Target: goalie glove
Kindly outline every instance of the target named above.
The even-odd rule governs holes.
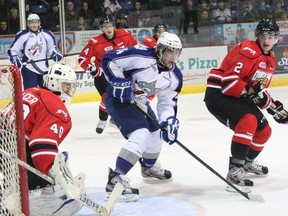
[[[100,77],[102,74],[102,70],[94,63],[90,63],[92,64],[88,64],[86,69],[86,73],[91,75],[93,77]]]
[[[176,141],[178,134],[179,124],[179,120],[174,116],[170,116],[172,117],[168,117],[165,122],[162,122],[161,125],[164,129],[163,131],[162,129],[160,134],[163,140],[167,142],[167,143],[171,145],[172,144]]]
[[[288,124],[288,112],[284,109],[283,105],[280,101],[276,100],[271,105],[267,110],[270,115],[272,115],[275,121],[281,124]]]

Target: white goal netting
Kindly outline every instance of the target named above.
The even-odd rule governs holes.
[[[12,155],[19,157],[19,151],[18,144],[23,145],[24,137],[19,137],[22,133],[24,136],[23,115],[23,109],[19,109],[16,104],[18,103],[17,98],[21,97],[20,102],[22,99],[21,95],[17,95],[16,91],[18,87],[18,94],[22,91],[21,78],[18,68],[11,66],[0,66],[0,132],[0,148]],[[1,154],[0,155],[0,216],[18,216],[23,215],[27,216],[29,213],[23,213],[23,201],[28,195],[23,196],[22,192],[27,193],[27,187],[22,189],[21,186],[21,168],[12,159],[8,158]],[[22,112],[22,120],[17,116],[18,112]],[[23,140],[19,143],[19,139]],[[20,78],[20,81],[16,80]]]

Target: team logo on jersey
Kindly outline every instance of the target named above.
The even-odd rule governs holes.
[[[156,91],[156,80],[154,81],[150,83],[149,83],[145,81],[135,81],[135,83],[133,87],[134,87],[134,93],[136,96],[139,95],[144,95],[146,96],[154,94]]]
[[[63,114],[65,119],[67,119],[68,115],[68,113],[60,109],[59,108],[56,112],[56,114]]]
[[[105,47],[104,50],[105,51],[107,52],[113,50],[113,47],[111,46],[107,46],[109,47]]]
[[[266,68],[266,63],[264,62],[260,62],[259,65],[259,67],[264,68]]]
[[[251,51],[249,52],[253,55],[256,55],[256,51],[249,47],[244,47],[243,50],[245,51],[246,50]]]
[[[266,71],[257,70],[251,79],[252,82],[260,82],[262,86],[263,85],[264,86],[268,84],[272,77],[272,74],[270,73],[264,72]]]
[[[30,47],[30,49],[28,49],[30,55],[33,56],[39,56],[39,55],[42,51],[42,44],[40,44],[39,45],[38,40],[35,44]]]

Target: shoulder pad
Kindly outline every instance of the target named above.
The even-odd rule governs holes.
[[[118,38],[120,36],[131,35],[130,31],[129,31],[125,29],[115,29],[115,33]]]
[[[59,119],[63,122],[68,122],[70,121],[70,117],[69,112],[68,112],[66,107],[60,98],[50,91],[45,89],[40,89],[41,99],[47,111],[52,115]]]
[[[262,56],[262,52],[260,48],[255,41],[246,41],[242,42],[239,46],[240,46],[240,53],[246,57],[252,59],[259,57],[261,54]]]

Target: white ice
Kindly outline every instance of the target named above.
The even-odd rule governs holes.
[[[229,193],[224,190],[226,183],[201,164],[177,144],[171,145],[164,143],[160,158],[161,163],[163,167],[172,171],[173,181],[159,184],[149,184],[143,181],[140,171],[140,164],[136,165],[127,175],[131,180],[131,185],[140,189],[140,201],[129,203],[117,203],[112,214],[114,216],[220,216],[253,216],[288,215],[287,205],[288,189],[288,145],[287,141],[288,125],[279,125],[264,111],[271,125],[273,132],[263,151],[258,158],[259,163],[269,166],[269,176],[262,178],[253,178],[254,184],[251,195],[262,195],[265,200],[264,203],[249,200],[238,193]],[[106,204],[103,200],[105,195],[104,190],[107,181],[108,167],[114,168],[117,155],[125,140],[117,130],[108,125],[102,135],[96,134],[95,129],[98,119],[98,102],[93,103],[72,104],[70,108],[73,122],[73,128],[65,141],[59,148],[70,153],[70,165],[74,176],[79,172],[84,172],[86,176],[87,195],[96,202]],[[226,177],[228,166],[228,159],[230,155],[230,143],[233,132],[218,122],[207,110],[203,101],[203,94],[195,94],[193,95],[180,95],[179,102],[178,116],[180,121],[180,130],[178,140],[209,165],[222,176]],[[281,101],[288,107],[287,93],[288,87],[270,88],[272,97]],[[94,215],[96,214],[84,206],[77,216]],[[155,101],[151,104],[155,106]]]

